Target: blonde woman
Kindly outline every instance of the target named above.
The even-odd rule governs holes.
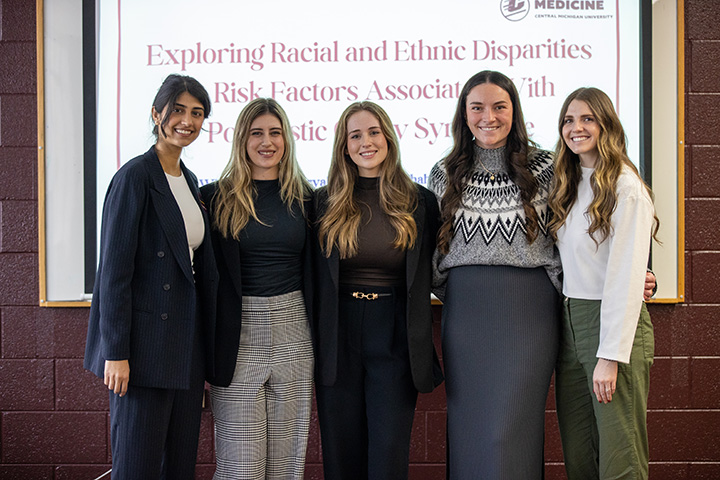
[[[567,98],[560,113],[555,178],[549,204],[555,215],[549,229],[557,241],[563,269],[563,323],[559,358],[556,370],[556,388],[557,410],[568,479],[648,478],[648,444],[646,416],[650,366],[653,362],[654,346],[653,328],[643,301],[643,293],[651,238],[656,237],[658,224],[650,191],[627,156],[624,131],[608,95],[595,88],[579,88]]]
[[[313,358],[309,324],[310,288],[310,233],[308,218],[311,195],[310,188],[296,161],[293,137],[285,111],[272,99],[259,98],[248,103],[238,117],[234,133],[231,158],[219,180],[200,189],[212,217],[212,237],[219,273],[215,372],[210,379],[212,406],[215,423],[216,471],[214,479],[298,479],[303,477],[311,406]]]
[[[317,238],[314,333],[316,342],[316,391],[323,450],[325,479],[377,479],[400,480],[408,476],[409,446],[417,392],[429,392],[443,380],[432,341],[432,316],[430,300],[431,264],[439,218],[437,203],[430,191],[412,182],[400,163],[399,143],[388,115],[380,106],[370,102],[357,102],[346,108],[338,122],[327,186],[316,192]]]

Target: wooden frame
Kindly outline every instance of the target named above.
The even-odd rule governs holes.
[[[653,167],[653,188],[662,193],[662,186],[668,168],[676,167],[676,204],[671,206],[675,209],[675,229],[669,233],[677,234],[676,243],[677,250],[673,254],[677,256],[675,281],[670,285],[675,287],[674,295],[663,294],[663,279],[669,276],[663,272],[662,264],[655,268],[656,262],[653,262],[653,267],[658,275],[660,287],[659,298],[650,300],[649,303],[657,303],[668,304],[685,302],[685,205],[684,198],[685,174],[684,149],[685,96],[684,7],[682,0],[660,0],[652,3],[654,8],[669,10],[674,10],[676,14],[675,24],[678,36],[674,37],[676,52],[676,87],[672,90],[663,82],[667,76],[663,76],[658,62],[653,61],[653,98],[657,100],[658,106],[653,99],[653,116],[662,114],[659,110],[669,103],[661,100],[670,96],[676,96],[676,109],[677,121],[675,135],[670,136],[670,132],[656,132],[653,124],[653,138],[660,144],[666,144],[667,148],[653,146],[653,157],[661,156],[663,151],[674,151],[676,155],[676,164],[657,163],[653,160],[653,165],[665,165],[665,172]],[[672,216],[668,215],[662,207],[658,211],[661,222],[660,236],[666,236],[668,226],[672,226]],[[662,260],[662,256],[671,252],[654,243],[652,258],[656,260]],[[656,195],[656,205],[666,200]],[[656,92],[655,85],[656,78],[661,85]],[[654,32],[660,29],[653,23]],[[658,31],[658,38],[665,39]],[[655,39],[653,39],[653,49],[655,49]],[[665,189],[670,182],[665,182]],[[676,142],[673,149],[672,141]]]
[[[44,307],[90,307],[90,301],[47,301],[47,266],[46,259],[47,252],[46,237],[47,233],[46,224],[46,172],[45,163],[46,159],[45,150],[45,60],[45,44],[44,0],[36,0],[36,38],[37,60],[37,96],[38,134],[38,250],[39,278],[39,306]]]

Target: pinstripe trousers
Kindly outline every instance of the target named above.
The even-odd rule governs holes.
[[[200,336],[197,331],[194,337],[194,347],[189,389],[175,389],[153,388],[130,385],[126,395],[121,397],[110,391],[111,438],[112,456],[112,480],[129,480],[144,479],[191,480],[195,478],[195,467],[201,418],[202,400],[204,389],[204,363]]]
[[[309,324],[301,291],[290,293],[272,297],[242,297],[242,327],[236,367],[231,384],[227,387],[211,387],[212,407],[215,423],[216,470],[214,479],[303,479],[312,399],[313,367],[313,353]]]

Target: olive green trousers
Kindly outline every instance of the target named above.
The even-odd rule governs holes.
[[[612,401],[606,404],[600,403],[593,392],[593,374],[597,361],[600,327],[600,300],[565,299],[563,303],[563,325],[555,380],[557,411],[566,469],[569,480],[647,479],[649,455],[646,416],[649,385],[649,372],[654,356],[654,339],[653,328],[645,304],[642,306],[629,363],[618,363],[617,391],[612,395]]]

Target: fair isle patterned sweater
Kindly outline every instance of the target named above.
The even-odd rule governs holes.
[[[518,187],[509,179],[505,159],[505,147],[490,150],[475,146],[475,162],[472,174],[463,191],[462,203],[454,218],[453,235],[448,255],[442,255],[436,250],[433,262],[433,291],[442,301],[449,269],[457,266],[472,265],[502,265],[526,268],[544,267],[554,286],[560,291],[562,283],[559,278],[561,271],[560,258],[547,229],[550,213],[547,201],[553,177],[553,158],[550,152],[536,149],[530,155],[529,169],[538,181],[539,189],[532,203],[538,214],[539,232],[535,241],[531,244],[527,241],[525,216]],[[431,169],[428,187],[440,201],[446,189],[447,177],[443,159]]]

